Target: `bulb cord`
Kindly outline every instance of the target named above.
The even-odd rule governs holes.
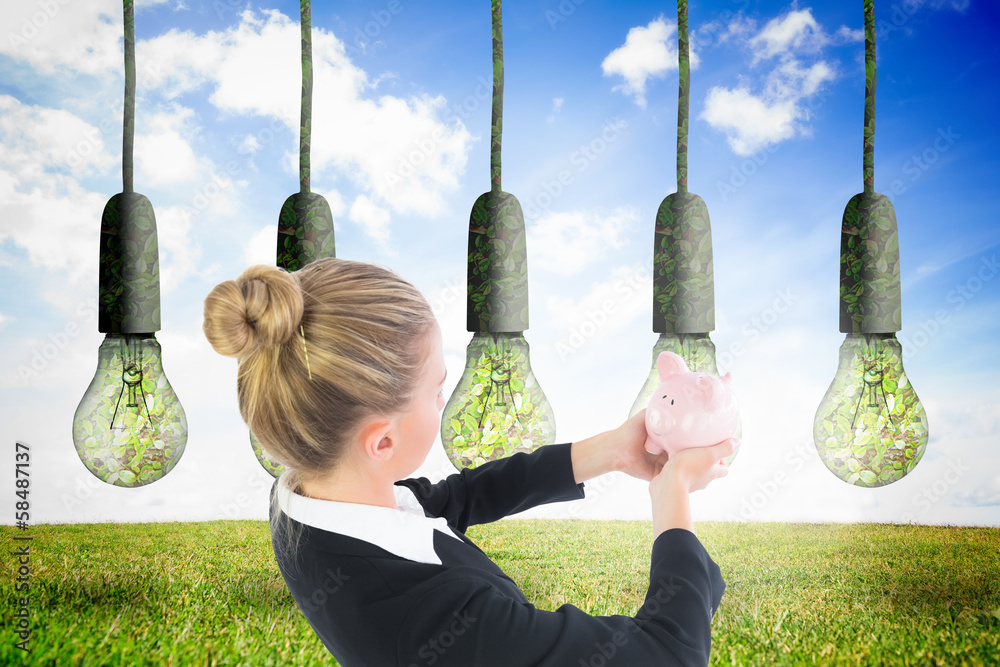
[[[501,154],[502,132],[502,115],[504,82],[503,61],[502,16],[501,0],[492,0],[492,39],[493,73],[492,119],[491,134],[491,191],[498,194],[501,190]]]
[[[677,179],[677,192],[683,194],[687,192],[687,160],[689,105],[690,74],[687,0],[678,0],[678,58],[679,80],[678,106],[677,147],[676,165]]]
[[[874,193],[874,136],[876,81],[876,64],[874,18],[874,0],[864,0],[865,38],[865,70],[866,74],[864,118],[863,167],[864,192],[869,195]]]
[[[134,134],[135,98],[135,86],[136,82],[135,65],[134,16],[133,0],[123,0],[124,26],[124,57],[125,77],[122,162],[123,188],[123,193],[133,193],[133,156]]]
[[[300,118],[299,166],[300,186],[300,192],[306,194],[310,193],[310,161],[313,76],[311,40],[311,0],[300,0],[301,30],[301,58],[302,80]]]

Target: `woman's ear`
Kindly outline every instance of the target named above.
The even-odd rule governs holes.
[[[395,450],[394,444],[393,421],[384,418],[380,418],[370,423],[362,429],[361,434],[365,458],[377,461],[385,461],[391,458]]]

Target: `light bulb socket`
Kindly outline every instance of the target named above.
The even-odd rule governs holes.
[[[845,210],[842,223],[840,273],[840,332],[851,334],[893,333],[901,329],[901,300],[897,222],[892,204],[886,196],[873,192],[863,192],[852,197]]]
[[[653,333],[707,333],[714,330],[714,278],[711,228],[707,206],[700,196],[691,193],[672,193],[665,198],[658,209],[654,235],[653,286]]]
[[[296,271],[316,260],[336,257],[334,223],[331,209],[325,198],[318,194],[309,192],[298,192],[288,197],[282,205],[278,227],[276,257],[276,265],[290,272]]]
[[[103,211],[100,237],[98,327],[100,333],[121,334],[151,333],[160,330],[160,297],[157,232],[153,208],[146,196],[133,192],[124,192],[113,195]]]
[[[521,332],[528,329],[528,287],[525,225],[521,207],[514,195],[498,190],[485,193],[476,200],[470,217],[468,252],[467,303],[467,332]]]

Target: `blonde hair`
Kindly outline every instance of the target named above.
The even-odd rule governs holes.
[[[240,414],[270,458],[287,467],[283,475],[292,491],[331,472],[365,424],[374,417],[390,417],[405,411],[413,397],[430,349],[428,335],[436,321],[428,302],[414,286],[386,267],[334,257],[316,261],[292,273],[272,266],[258,265],[248,268],[236,279],[220,283],[205,297],[203,330],[212,347],[222,355],[238,358],[237,389]],[[300,536],[289,519],[284,525],[286,541],[277,548],[297,550]],[[272,501],[272,513],[277,512],[276,497]]]

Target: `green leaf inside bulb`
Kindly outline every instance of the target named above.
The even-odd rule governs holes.
[[[100,347],[97,371],[74,414],[73,431],[74,444],[81,460],[90,472],[105,482],[121,487],[138,487],[154,482],[166,475],[179,461],[187,443],[187,425],[185,412],[163,372],[159,344],[152,335],[120,335],[108,334]]]
[[[837,373],[817,411],[814,422],[814,442],[821,459],[832,472],[847,483],[864,487],[880,487],[897,481],[914,469],[924,453],[928,438],[928,429],[926,413],[903,369],[901,347],[894,334],[848,334],[841,348]]]
[[[529,452],[555,441],[555,419],[549,403],[535,379],[530,367],[528,345],[520,332],[510,333],[476,333],[467,349],[467,364],[462,376],[444,410],[441,435],[446,452],[454,465],[460,469],[476,467],[487,461],[506,457],[518,452]]]
[[[270,458],[252,431],[250,431],[250,438],[253,451],[256,458],[260,464],[268,474],[275,478],[279,477],[285,471],[285,466]]]

